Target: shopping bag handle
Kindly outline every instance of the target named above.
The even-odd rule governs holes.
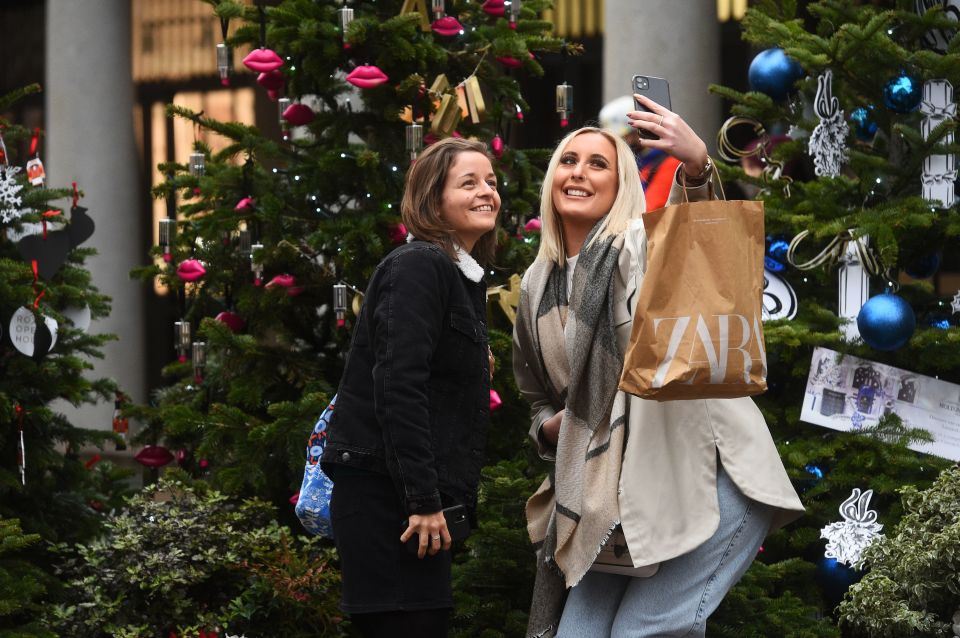
[[[712,200],[716,199],[714,189],[714,179],[716,182],[716,186],[720,193],[721,199],[726,200],[726,197],[722,182],[714,166],[711,170],[708,179],[706,183],[708,187],[709,199]],[[689,199],[687,193],[686,174],[681,165],[680,172],[682,191],[682,203],[689,203]],[[709,163],[714,164],[711,158],[708,157]]]

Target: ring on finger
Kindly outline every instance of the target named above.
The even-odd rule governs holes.
[[[433,535],[435,536],[431,536],[431,539],[435,541],[439,541],[441,538],[441,536],[439,535]]]
[[[661,114],[657,123],[657,126],[662,126],[664,116]]]

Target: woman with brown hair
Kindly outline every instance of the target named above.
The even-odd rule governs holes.
[[[472,520],[489,416],[490,365],[485,318],[484,266],[494,254],[500,199],[490,157],[484,144],[452,137],[431,145],[407,171],[401,219],[416,239],[392,252],[378,265],[369,282],[338,393],[322,464],[334,483],[330,512],[342,570],[342,608],[366,637],[413,635],[425,638],[446,636],[448,615],[453,605],[450,577],[451,538],[442,509],[464,504]]]

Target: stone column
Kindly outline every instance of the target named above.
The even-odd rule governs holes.
[[[113,299],[111,316],[94,322],[90,333],[114,333],[120,339],[105,346],[103,360],[92,359],[95,369],[87,374],[116,380],[133,401],[146,400],[144,312],[145,285],[129,279],[129,270],[147,260],[145,241],[146,212],[140,209],[140,161],[136,146],[133,121],[134,93],[131,70],[131,0],[102,0],[92,3],[69,0],[46,0],[46,79],[44,84],[46,132],[42,154],[50,185],[67,186],[74,180],[85,194],[81,202],[95,222],[95,233],[83,246],[95,248],[99,254],[86,262],[96,288]],[[113,399],[91,406],[59,405],[75,425],[99,429],[111,428]]]
[[[649,75],[668,79],[673,110],[683,116],[692,127],[705,141],[711,153],[715,152],[717,132],[722,121],[722,101],[706,91],[710,83],[719,83],[721,74],[720,25],[717,20],[714,2],[698,0],[605,0],[603,103],[630,93],[630,81],[634,74]]]

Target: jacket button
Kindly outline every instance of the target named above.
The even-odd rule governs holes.
[[[347,452],[343,452],[341,456],[341,460],[346,463],[347,462],[349,462],[351,457],[349,453]]]

